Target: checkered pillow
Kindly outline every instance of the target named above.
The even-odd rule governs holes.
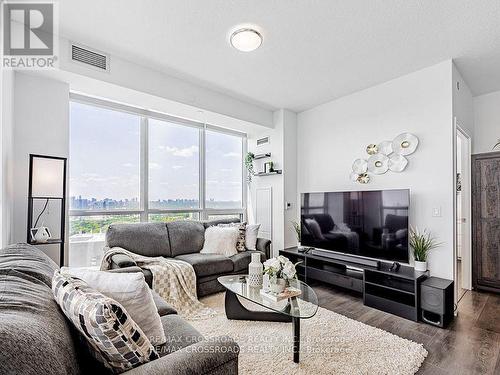
[[[90,288],[84,281],[56,271],[53,277],[52,283],[53,295],[66,316],[82,334],[87,340],[91,347],[100,354],[96,356],[107,367],[115,372],[120,373],[147,362],[159,358],[157,353],[146,336],[119,303]]]
[[[245,244],[246,242],[246,227],[247,223],[245,222],[241,222],[243,223],[236,223],[220,224],[217,226],[222,227],[238,227],[239,234],[238,235],[238,239],[236,244],[236,248],[238,252],[242,252],[246,250]]]

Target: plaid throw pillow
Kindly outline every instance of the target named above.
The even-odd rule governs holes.
[[[236,248],[238,252],[242,252],[246,250],[245,244],[246,242],[246,227],[247,223],[245,222],[241,222],[243,223],[236,223],[220,224],[217,226],[222,227],[238,227],[239,235],[238,234],[238,239],[236,244]]]
[[[90,288],[84,281],[56,271],[53,277],[52,284],[53,293],[57,302],[66,316],[82,334],[87,340],[90,345],[97,353],[97,358],[101,360],[106,367],[110,368],[113,372],[120,373],[147,362],[160,358],[148,339],[137,325],[128,315],[124,308],[117,302]]]

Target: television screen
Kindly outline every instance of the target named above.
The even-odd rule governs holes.
[[[362,191],[345,192],[305,193],[301,194],[301,245],[365,257],[408,263],[409,259],[408,244],[408,236],[409,190]]]

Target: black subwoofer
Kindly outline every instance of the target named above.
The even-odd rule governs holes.
[[[429,277],[421,283],[420,289],[421,309],[421,319],[426,323],[441,327],[445,327],[453,318],[454,314],[454,283],[452,280],[448,280],[435,277]]]

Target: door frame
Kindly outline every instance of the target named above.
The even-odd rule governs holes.
[[[462,162],[466,160],[465,167],[463,164],[461,169],[467,173],[462,180],[462,186],[466,187],[467,191],[463,198],[464,204],[462,208],[463,215],[466,219],[466,225],[464,225],[464,242],[468,248],[462,248],[462,262],[465,258],[467,265],[467,272],[462,272],[462,280],[466,280],[467,289],[472,289],[472,211],[471,196],[472,198],[471,168],[472,142],[471,137],[463,127],[461,127],[455,116],[453,131],[453,276],[455,283],[455,302],[457,302],[458,290],[459,286],[457,282],[457,234],[458,230],[457,215],[457,193],[456,195],[457,183],[456,179],[457,173],[457,136],[462,135],[466,142],[467,148],[466,157],[462,157]]]

